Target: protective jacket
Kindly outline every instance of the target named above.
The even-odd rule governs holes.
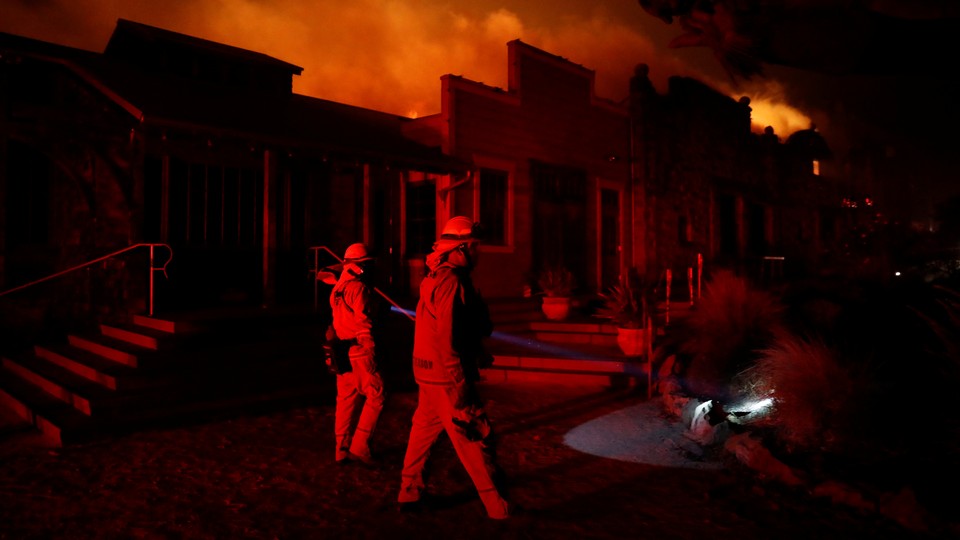
[[[350,355],[355,356],[363,354],[374,355],[374,342],[372,334],[372,324],[373,310],[368,287],[356,276],[351,273],[349,269],[345,269],[330,295],[330,302],[333,318],[333,326],[338,338],[345,340],[356,339],[357,345],[351,348]]]
[[[421,283],[421,294],[417,309],[417,322],[415,332],[413,370],[416,381],[420,384],[455,386],[479,380],[479,369],[486,359],[482,339],[492,334],[492,326],[487,306],[474,287],[467,268],[459,267],[448,261],[428,258],[427,263],[430,271]]]

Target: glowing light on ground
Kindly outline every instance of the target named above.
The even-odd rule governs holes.
[[[764,399],[755,401],[751,401],[740,404],[736,407],[731,407],[730,409],[735,412],[747,412],[751,413],[765,410],[773,405],[773,398],[766,398]]]
[[[774,399],[769,397],[763,399],[746,401],[724,408],[729,413],[725,419],[733,423],[744,424],[769,416],[773,411]]]
[[[667,467],[712,470],[723,468],[722,464],[707,460],[702,454],[702,448],[685,435],[686,429],[682,423],[664,417],[659,401],[653,400],[620,410],[592,420],[573,429],[564,436],[565,444],[576,450],[593,455],[621,461]]]

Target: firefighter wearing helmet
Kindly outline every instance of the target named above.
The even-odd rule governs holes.
[[[496,481],[501,473],[495,460],[490,422],[475,387],[480,369],[489,359],[483,348],[482,339],[492,334],[492,326],[486,304],[472,284],[470,273],[477,263],[478,232],[476,222],[459,215],[449,220],[426,260],[427,274],[422,281],[416,315],[413,357],[413,373],[419,388],[418,405],[413,417],[411,430],[404,460],[399,498],[401,511],[418,510],[425,486],[424,470],[430,450],[442,430],[446,432],[479,494],[488,516],[494,519],[509,518],[508,506]]]
[[[374,306],[372,300],[372,287],[366,280],[365,268],[373,259],[368,252],[367,246],[361,243],[354,243],[345,250],[341,274],[333,288],[330,298],[333,320],[332,329],[337,339],[350,341],[349,353],[349,370],[336,375],[337,393],[335,415],[336,463],[341,464],[351,460],[372,464],[373,460],[369,445],[369,440],[375,428],[385,400],[383,381],[375,362],[375,342],[372,334]],[[365,398],[358,420],[354,429],[353,422],[356,405]]]

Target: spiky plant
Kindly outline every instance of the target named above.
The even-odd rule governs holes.
[[[613,286],[607,292],[598,294],[603,303],[594,315],[600,318],[607,319],[614,325],[621,328],[643,328],[648,310],[648,301],[646,289],[641,281],[635,276],[621,278],[619,284]]]
[[[543,295],[549,297],[567,297],[571,296],[574,286],[575,279],[572,272],[568,269],[564,267],[548,267],[541,272],[537,282]]]

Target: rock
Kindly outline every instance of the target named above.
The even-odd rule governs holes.
[[[828,498],[835,504],[843,504],[864,511],[871,512],[876,510],[876,505],[865,498],[861,493],[850,486],[835,480],[828,480],[814,487],[810,494],[816,497]]]
[[[788,466],[777,459],[764,447],[760,441],[752,438],[746,433],[730,435],[724,443],[724,448],[735,455],[739,461],[762,475],[775,479],[792,486],[796,486],[803,483],[794,471]]]
[[[920,532],[927,532],[929,528],[928,523],[929,517],[924,509],[920,506],[912,489],[905,487],[898,493],[894,495],[888,494],[882,495],[880,499],[879,510],[881,514],[908,529]]]
[[[681,418],[684,410],[685,410],[690,402],[694,400],[678,391],[671,391],[669,392],[664,392],[662,401],[665,412],[674,417]],[[679,390],[679,385],[677,385],[676,390]]]

